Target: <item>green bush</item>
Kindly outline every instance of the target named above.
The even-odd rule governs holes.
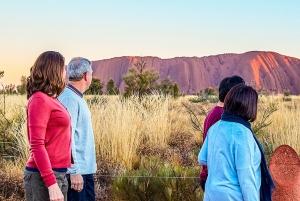
[[[285,89],[284,91],[283,89],[283,94],[285,97],[290,96],[290,90],[289,89]]]
[[[217,103],[219,101],[218,96],[214,95],[201,95],[203,96],[198,96],[194,98],[189,99],[190,102],[195,103],[204,102]]]
[[[199,178],[200,166],[185,168],[181,166],[174,166],[170,164],[164,164],[158,157],[147,157],[142,159],[140,168],[127,173],[126,176],[120,177],[115,180],[112,186],[113,193],[116,199],[131,201],[184,201],[203,200],[203,194],[199,187]]]
[[[292,101],[292,98],[289,96],[284,96],[283,99],[283,101]]]

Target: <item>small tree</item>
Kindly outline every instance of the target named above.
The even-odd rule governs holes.
[[[97,78],[93,77],[91,83],[90,87],[89,88],[85,93],[85,94],[90,95],[102,95],[103,93],[102,91],[103,87],[103,83],[101,83],[101,80]]]
[[[126,97],[133,95],[138,95],[140,99],[143,95],[150,94],[153,89],[154,91],[156,82],[159,78],[159,73],[155,71],[153,70],[155,69],[146,70],[147,64],[144,60],[145,59],[141,59],[141,60],[134,64],[135,68],[131,68],[129,69],[129,73],[123,76],[123,81],[126,83],[124,95]]]
[[[18,93],[22,95],[26,93],[26,85],[27,81],[26,76],[22,76],[20,82],[21,80],[21,85],[18,85],[17,88]]]
[[[179,96],[179,88],[176,82],[175,82],[173,86],[173,97],[176,98]]]
[[[159,83],[156,84],[156,89],[157,89],[159,93],[167,95],[168,94],[172,93],[173,89],[173,83],[169,75],[168,77],[164,79]]]
[[[11,95],[12,94],[16,94],[16,86],[12,84],[8,84],[10,85],[5,85],[5,88],[4,89],[6,94]]]
[[[115,81],[111,78],[108,82],[106,86],[106,93],[109,95],[115,95],[119,94],[119,89],[115,86],[114,82]]]
[[[283,96],[284,94],[283,101],[291,101],[292,99],[290,96],[290,90],[289,89],[285,89],[284,91],[283,89]]]
[[[285,97],[290,96],[290,90],[289,89],[285,89],[284,91],[283,89],[283,94]]]
[[[205,89],[204,92],[206,95],[210,96],[217,95],[217,93],[215,89],[211,87],[209,87]]]

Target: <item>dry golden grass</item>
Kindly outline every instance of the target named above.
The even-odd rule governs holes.
[[[157,96],[150,96],[145,98],[140,102],[137,97],[132,97],[127,100],[122,99],[120,96],[108,97],[103,96],[103,100],[108,99],[108,102],[103,101],[99,104],[91,104],[92,119],[97,150],[98,154],[102,159],[112,161],[127,168],[131,168],[132,162],[137,158],[137,149],[144,143],[154,148],[159,148],[163,149],[167,144],[167,140],[172,132],[192,132],[191,128],[189,125],[189,119],[182,107],[180,103],[181,99],[174,101],[169,98],[165,98]]]
[[[152,96],[146,97],[140,102],[136,96],[126,100],[119,96],[102,96],[98,98],[96,103],[91,103],[92,96],[86,96],[91,110],[93,127],[95,138],[97,155],[101,160],[108,161],[126,169],[130,169],[139,156],[137,152],[138,148],[144,144],[155,149],[159,147],[162,151],[167,145],[167,141],[172,133],[189,133],[193,135],[196,141],[202,142],[202,134],[192,128],[188,114],[182,104],[184,103],[196,106],[201,105],[205,110],[209,111],[215,104],[202,103],[192,104],[187,100],[191,97],[181,97],[177,99],[165,98],[157,96]],[[287,144],[294,148],[300,154],[299,134],[300,128],[300,96],[292,96],[292,100],[285,102],[282,100],[283,96],[279,95],[277,96],[260,97],[259,105],[263,108],[263,106],[274,102],[278,104],[278,111],[271,115],[272,124],[265,129],[265,134],[269,137],[270,141],[273,145],[274,149],[282,144]],[[19,167],[22,170],[29,155],[29,148],[27,140],[26,124],[22,126],[21,133],[17,134],[18,145],[17,149],[22,151],[17,164],[19,164],[15,169],[10,163],[4,171],[16,172]],[[6,96],[6,115],[9,119],[14,113],[22,111],[25,116],[25,108],[27,101],[25,96]],[[204,116],[199,120],[203,122]],[[259,115],[262,111],[263,110],[259,110]],[[2,98],[0,103],[3,104]]]
[[[287,102],[282,101],[283,96],[278,96],[276,97],[269,97],[268,102],[273,101],[278,103],[278,110],[271,116],[272,124],[266,128],[266,132],[270,138],[271,141],[274,147],[274,149],[282,144],[286,144],[292,147],[300,155],[300,143],[299,145],[300,139],[300,96],[292,96],[292,100]]]
[[[170,143],[176,144],[178,142],[175,138],[181,135],[192,142],[193,146],[198,143],[201,144],[202,138],[202,133],[193,129],[189,115],[183,103],[187,104],[194,110],[201,108],[208,112],[215,104],[209,103],[190,103],[187,96],[176,99],[153,96],[146,97],[139,101],[137,97],[132,97],[126,100],[119,96],[99,96],[101,97],[86,96],[85,98],[90,106],[96,146],[97,157],[97,161],[100,162],[98,167],[107,174],[115,174],[132,169],[140,158],[141,148],[147,151],[162,152],[166,151],[165,155],[173,160],[179,160],[180,153],[173,151],[170,152]],[[264,136],[269,143],[273,145],[273,150],[280,145],[287,144],[294,148],[299,155],[300,151],[299,136],[300,126],[300,96],[292,96],[291,101],[283,102],[283,96],[280,95],[276,96],[260,97],[259,102],[259,118],[268,105],[274,103],[278,105],[278,110],[267,119],[273,121],[268,127],[264,128]],[[0,173],[5,176],[3,181],[7,182],[11,179],[17,183],[21,181],[20,175],[22,174],[24,167],[29,156],[29,147],[27,139],[26,122],[13,134],[16,139],[17,143],[15,148],[19,154],[17,159],[13,162],[6,160],[1,161],[0,169]],[[5,114],[7,119],[10,119],[17,115],[21,115],[25,116],[25,109],[27,101],[25,96],[15,96],[6,96]],[[204,116],[200,116],[199,120],[201,125],[203,125]],[[3,99],[0,97],[0,105],[3,109]],[[21,185],[12,188],[22,189]],[[119,172],[114,172],[115,168]],[[188,139],[192,136],[193,140]],[[187,142],[185,146],[189,146]]]

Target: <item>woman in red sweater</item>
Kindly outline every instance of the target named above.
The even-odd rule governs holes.
[[[52,51],[48,51],[41,54],[37,59],[31,69],[30,75],[27,80],[27,96],[28,100],[27,113],[27,131],[31,154],[27,162],[23,176],[23,180],[25,191],[26,201],[38,200],[43,201],[61,201],[66,200],[68,186],[66,176],[67,168],[71,166],[71,123],[69,114],[63,105],[58,101],[57,97],[63,90],[65,86],[65,79],[64,58],[60,53]]]

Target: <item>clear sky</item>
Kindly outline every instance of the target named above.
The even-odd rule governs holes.
[[[60,52],[65,58],[67,63],[73,56],[82,56],[92,60],[97,60],[123,56],[156,56],[162,58],[170,58],[184,56],[195,56],[199,57],[227,53],[242,53],[253,50],[272,51],[289,56],[300,58],[300,0],[285,1],[279,0],[253,0],[249,1],[227,0],[150,0],[146,1],[142,0],[14,0],[0,0],[0,69],[5,71],[4,77],[0,79],[3,84],[18,84],[22,75],[29,76],[29,69],[40,54],[45,51],[52,50]]]

